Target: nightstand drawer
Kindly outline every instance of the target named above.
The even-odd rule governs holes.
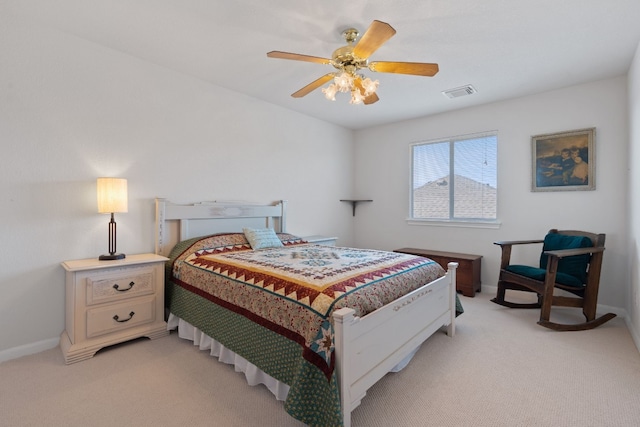
[[[155,320],[155,312],[154,308],[155,296],[150,296],[128,301],[120,304],[112,304],[107,306],[91,309],[87,311],[87,327],[86,332],[87,338],[92,338],[101,335],[151,322]]]
[[[122,270],[117,273],[113,273],[106,275],[99,275],[87,278],[86,304],[91,305],[149,294],[154,293],[154,280],[152,268],[131,268]]]

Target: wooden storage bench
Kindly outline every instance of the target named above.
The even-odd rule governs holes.
[[[439,264],[446,270],[448,262],[457,262],[459,265],[456,274],[457,282],[456,287],[457,291],[468,297],[474,297],[476,292],[481,292],[481,255],[477,255],[415,248],[401,248],[393,251],[396,252],[409,254],[426,257],[435,261]]]

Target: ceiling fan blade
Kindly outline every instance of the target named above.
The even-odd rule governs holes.
[[[376,93],[374,93],[366,97],[365,98],[363,102],[365,105],[369,105],[374,103],[378,101],[379,99],[379,98]]]
[[[438,64],[432,63],[397,62],[375,61],[377,62],[371,62],[368,67],[371,71],[378,72],[393,73],[414,75],[427,76],[434,76],[439,70]]]
[[[375,20],[372,23],[353,49],[353,54],[359,58],[366,59],[396,33],[396,30],[387,23]]]
[[[294,60],[309,62],[324,64],[330,64],[330,59],[312,56],[293,53],[277,51],[272,51],[267,53],[267,56],[271,58]]]
[[[299,98],[303,97],[314,90],[323,85],[334,78],[335,74],[333,73],[329,73],[319,78],[292,94],[291,96],[295,98]]]

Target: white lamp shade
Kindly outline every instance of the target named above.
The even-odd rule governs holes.
[[[97,193],[98,213],[109,213],[128,212],[127,180],[126,179],[118,178],[97,178]]]

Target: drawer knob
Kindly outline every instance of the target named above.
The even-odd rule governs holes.
[[[128,288],[123,289],[119,289],[119,285],[118,284],[114,284],[113,287],[116,291],[120,292],[124,292],[128,291],[133,288],[133,286],[136,284],[132,281],[131,281]]]
[[[127,322],[128,321],[132,319],[135,314],[135,312],[131,311],[129,314],[130,317],[126,319],[120,320],[118,315],[114,315],[113,318],[116,322],[121,323]]]

